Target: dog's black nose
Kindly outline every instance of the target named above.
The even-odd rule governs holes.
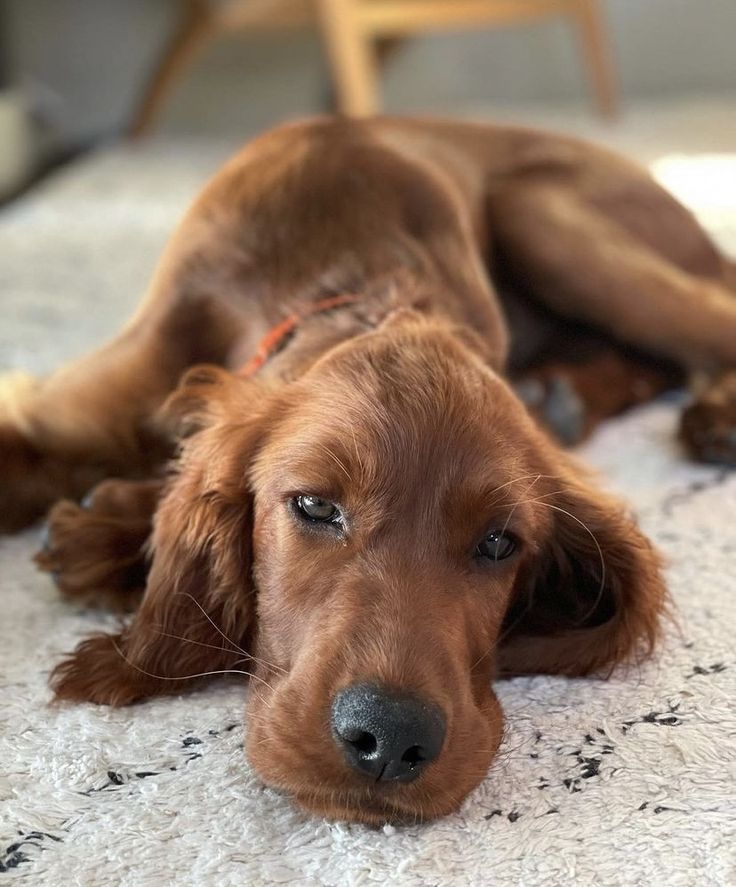
[[[333,701],[331,716],[332,731],[350,766],[380,781],[397,781],[408,782],[416,778],[425,766],[437,758],[441,750],[445,735],[445,718],[441,710],[435,705],[415,697],[386,691],[372,684],[356,684],[341,691]]]

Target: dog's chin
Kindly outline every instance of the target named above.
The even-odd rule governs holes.
[[[263,754],[264,746],[256,742],[248,746],[248,759],[255,772],[264,784],[289,798],[294,804],[310,814],[331,821],[358,823],[379,827],[385,824],[412,825],[443,817],[457,811],[467,797],[486,776],[496,749],[489,756],[477,757],[471,766],[460,771],[454,766],[448,773],[444,768],[438,772],[433,765],[412,783],[390,782],[377,783],[338,768],[334,772],[306,761],[295,762],[275,755],[273,745],[268,756]]]
[[[328,781],[294,781],[256,766],[256,771],[264,783],[287,797],[297,806],[311,815],[331,821],[357,823],[378,827],[388,824],[397,825],[414,825],[443,817],[457,811],[468,795],[482,781],[488,769],[479,767],[473,778],[453,787],[452,792],[440,787],[430,778],[425,784],[421,776],[416,782],[407,785],[396,783],[376,784],[369,780],[365,785],[337,780],[334,786]]]
[[[383,798],[367,793],[327,792],[323,789],[312,792],[293,793],[291,797],[295,804],[309,814],[329,821],[355,823],[377,828],[387,824],[404,826],[420,824],[455,812],[461,805],[462,799],[447,801],[441,804],[431,802],[417,803],[406,801],[397,796]]]

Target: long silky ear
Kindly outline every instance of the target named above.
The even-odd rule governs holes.
[[[498,663],[502,671],[510,674],[539,673],[578,675],[611,670],[617,663],[643,657],[651,653],[659,635],[666,594],[657,553],[619,503],[608,496],[573,482],[561,497],[547,500],[554,516],[548,544],[537,560],[521,571],[503,631]]]
[[[174,692],[209,672],[250,671],[247,650],[253,626],[254,603],[250,571],[252,504],[248,484],[248,466],[265,432],[264,396],[256,398],[252,385],[213,367],[191,371],[165,408],[166,418],[190,436],[184,441],[173,478],[155,516],[151,548],[152,563],[142,604],[129,626],[116,634],[98,634],[82,642],[73,654],[53,671],[52,684],[57,699],[124,705],[149,696]]]

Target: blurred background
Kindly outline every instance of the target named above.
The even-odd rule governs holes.
[[[0,225],[0,296],[4,309],[0,335],[0,365],[51,365],[112,330],[138,300],[169,231],[204,179],[246,138],[285,119],[327,111],[453,114],[471,118],[515,121],[568,131],[606,143],[651,166],[655,174],[693,208],[728,248],[736,245],[736,0],[0,0]],[[52,329],[41,350],[34,343]]]
[[[646,139],[671,139],[669,147],[694,150],[735,146],[736,129],[736,2],[729,0],[378,0],[0,0],[0,177],[6,194],[47,164],[135,130],[159,137],[217,137],[236,142],[281,119],[339,108],[357,113],[381,109],[392,113],[427,112],[528,119],[561,128],[578,128],[617,142],[616,130],[640,126],[639,145],[646,152]]]

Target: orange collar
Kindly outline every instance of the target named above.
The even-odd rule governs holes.
[[[268,360],[282,349],[293,334],[302,320],[313,315],[326,312],[343,305],[352,304],[359,300],[359,296],[354,294],[343,294],[325,298],[316,302],[309,304],[288,316],[278,324],[269,330],[260,342],[257,351],[249,361],[238,371],[238,375],[248,378],[256,374]]]

